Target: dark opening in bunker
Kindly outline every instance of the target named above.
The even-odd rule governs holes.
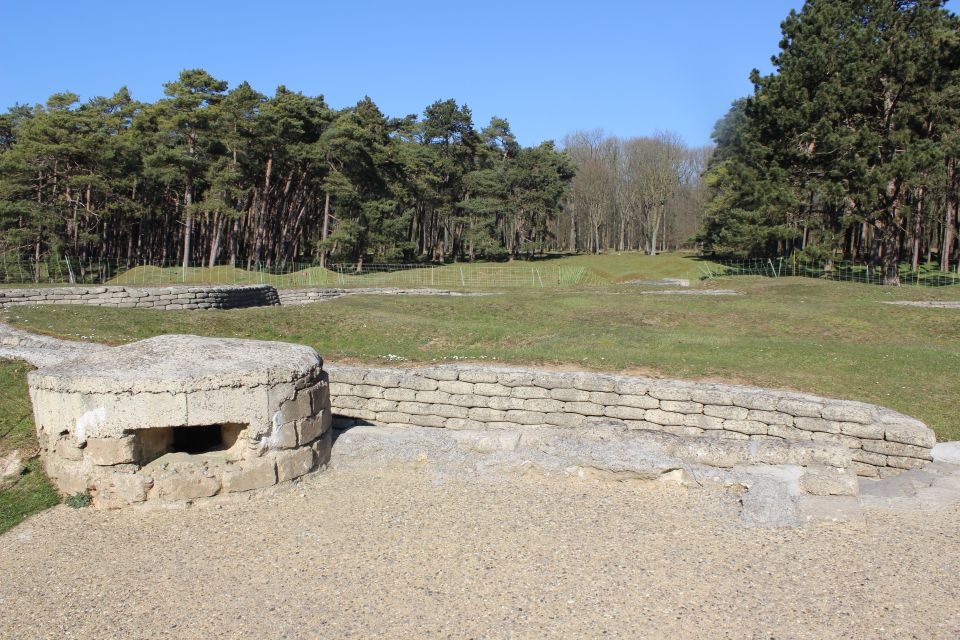
[[[204,453],[222,449],[224,444],[223,433],[221,425],[208,425],[205,426],[174,427],[171,451],[193,454]]]
[[[146,464],[168,453],[184,453],[192,455],[198,455],[211,452],[228,450],[236,444],[239,436],[245,430],[246,425],[227,423],[222,424],[181,426],[145,429],[135,431],[139,441],[140,463]]]

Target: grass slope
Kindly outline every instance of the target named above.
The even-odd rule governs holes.
[[[628,371],[682,378],[698,378],[794,389],[884,405],[925,420],[942,439],[960,439],[960,422],[955,411],[960,383],[960,325],[956,311],[884,305],[882,300],[943,298],[960,295],[956,290],[896,289],[795,278],[741,278],[713,284],[743,291],[739,297],[645,296],[633,285],[567,290],[509,291],[497,296],[464,298],[360,296],[307,306],[212,312],[125,310],[84,307],[19,307],[7,313],[8,321],[28,329],[62,336],[120,343],[165,333],[181,333],[291,341],[315,346],[330,362],[357,360],[374,363],[479,360],[491,362],[574,367],[614,372]],[[579,258],[607,278],[624,280],[650,276],[645,261]],[[688,265],[687,258],[670,258]]]
[[[0,456],[17,448],[23,455],[37,450],[37,444],[29,397],[27,391],[26,376],[30,367],[23,363],[0,360]],[[0,534],[22,521],[30,515],[61,502],[58,493],[44,474],[37,458],[28,461],[26,471],[15,485],[6,490],[0,490]]]
[[[424,266],[395,271],[355,275],[348,271],[340,272],[309,265],[281,275],[226,266],[189,268],[144,266],[128,270],[107,282],[113,285],[159,285],[209,283],[222,284],[269,284],[280,287],[325,286],[333,287],[382,286],[469,288],[515,288],[532,289],[566,287],[580,285],[603,285],[635,279],[684,278],[696,280],[702,272],[700,260],[689,254],[678,253],[649,256],[638,253],[610,254],[596,256],[550,256],[532,261],[501,262],[455,263],[439,266]]]

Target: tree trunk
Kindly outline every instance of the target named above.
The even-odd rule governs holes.
[[[191,244],[192,212],[191,203],[192,205],[192,199],[190,179],[185,180],[184,199],[184,226],[183,249],[183,263],[182,265],[184,270],[189,267]]]
[[[956,158],[950,158],[948,165],[948,173],[949,177],[946,196],[946,217],[944,226],[943,241],[940,259],[940,270],[947,273],[950,268],[950,260],[952,256],[955,239],[954,229],[957,219],[958,198],[957,189],[957,179]]]
[[[322,228],[321,235],[321,242],[324,243],[328,236],[329,230],[330,208],[330,196],[329,192],[325,192],[324,205]],[[321,244],[320,263],[321,268],[325,267],[326,264],[327,252],[325,244]]]
[[[919,266],[921,250],[921,240],[923,233],[923,220],[925,196],[925,188],[921,186],[917,191],[917,198],[913,231],[913,243],[911,261],[911,270],[915,272],[919,271]]]

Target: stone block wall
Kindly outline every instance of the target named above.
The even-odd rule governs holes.
[[[473,430],[549,427],[577,428],[611,420],[630,429],[659,431],[679,435],[752,440],[786,440],[841,445],[849,449],[857,475],[880,478],[924,466],[931,458],[930,449],[935,443],[934,433],[920,421],[879,406],[770,389],[586,373],[554,372],[469,366],[445,366],[411,369],[329,366],[332,411],[342,426],[358,422]]]
[[[0,309],[18,305],[59,304],[73,304],[120,308],[148,308],[164,310],[195,309],[229,309],[279,305],[280,301],[276,289],[269,285],[223,285],[212,286],[133,287],[119,286],[38,288],[32,289],[0,289]]]
[[[272,486],[304,475],[329,462],[332,441],[328,378],[314,349],[283,343],[167,335],[93,353],[84,358],[37,369],[27,376],[38,439],[46,472],[63,494],[89,492],[96,507],[121,508],[146,502],[181,503]]]
[[[350,290],[342,289],[316,288],[299,288],[297,289],[282,289],[278,290],[278,297],[280,305],[300,305],[329,300],[346,294]]]

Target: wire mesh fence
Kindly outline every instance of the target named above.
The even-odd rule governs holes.
[[[713,260],[700,266],[704,278],[740,276],[759,276],[775,278],[784,277],[801,277],[879,285],[884,285],[886,281],[882,265],[841,261],[812,261],[783,257],[740,260]],[[932,287],[960,285],[960,263],[948,271],[941,271],[938,264],[928,263],[915,270],[903,263],[899,270],[900,284]]]
[[[478,288],[546,288],[569,287],[588,283],[588,271],[582,267],[568,267],[538,263],[513,263],[501,264],[457,263],[440,265],[420,264],[334,264],[323,267],[314,264],[290,263],[280,266],[257,264],[242,267],[228,264],[184,266],[180,264],[154,265],[146,264],[136,265],[104,261],[79,262],[68,259],[47,259],[39,261],[10,260],[0,256],[0,286],[100,285],[157,286],[200,284],[268,284],[283,288],[308,287],[407,287]]]

